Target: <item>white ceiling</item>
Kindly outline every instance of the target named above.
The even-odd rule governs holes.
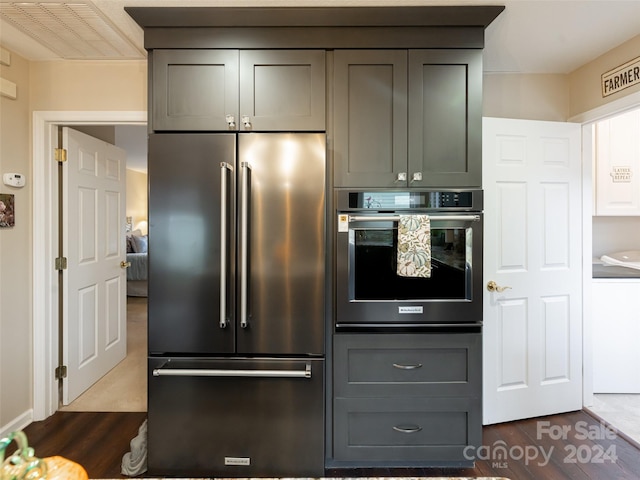
[[[506,10],[487,28],[483,67],[487,72],[568,73],[596,58],[616,46],[640,34],[640,0],[471,0],[449,1],[415,0],[152,0],[0,0],[0,44],[30,60],[81,59],[144,58],[142,29],[123,11],[125,6],[392,6],[445,5],[506,5]],[[40,38],[29,37],[19,28],[25,28]],[[68,29],[59,26],[67,23]]]

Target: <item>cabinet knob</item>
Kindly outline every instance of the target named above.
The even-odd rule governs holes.
[[[422,181],[423,178],[422,173],[423,172],[414,172],[412,175],[412,177],[410,183],[412,183],[416,181]]]
[[[503,287],[498,285],[495,281],[489,281],[486,287],[488,291],[492,292],[496,292],[500,293],[503,292],[508,289],[512,289],[510,288],[512,287],[506,286]]]
[[[241,118],[244,128],[248,130],[252,128],[252,123],[251,125],[250,117],[247,115],[243,115]]]
[[[406,182],[407,178],[407,173],[405,172],[399,172],[396,177],[395,183],[396,182]]]
[[[229,127],[229,129],[234,129],[236,126],[235,119],[236,118],[232,115],[229,114],[225,116],[225,119]]]

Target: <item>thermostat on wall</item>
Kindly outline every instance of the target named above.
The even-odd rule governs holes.
[[[3,176],[3,184],[14,187],[21,187],[25,186],[26,179],[24,175],[17,173],[4,173]]]

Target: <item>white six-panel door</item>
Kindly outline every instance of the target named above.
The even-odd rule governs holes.
[[[576,124],[491,118],[485,118],[483,124],[483,180],[485,192],[484,273],[484,344],[483,349],[484,425],[582,409],[582,255],[581,224],[581,126]],[[489,292],[485,286],[492,280],[504,291]]]
[[[126,357],[126,271],[120,263],[125,261],[125,231],[126,153],[121,149],[77,131],[64,127],[63,132],[63,144],[68,152],[68,160],[64,166],[64,196],[62,209],[63,251],[68,260],[68,266],[63,275],[63,360],[68,370],[67,377],[63,384],[63,404],[67,405]]]

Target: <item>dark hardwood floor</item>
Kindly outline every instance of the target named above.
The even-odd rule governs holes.
[[[479,449],[475,469],[410,469],[406,468],[388,469],[328,469],[325,476],[336,477],[381,477],[488,476],[506,477],[512,480],[553,480],[572,479],[617,480],[640,480],[640,449],[616,433],[605,428],[596,419],[583,411],[489,426],[483,428],[483,446]],[[146,417],[146,413],[59,412],[42,422],[34,422],[24,430],[38,457],[60,455],[83,465],[91,478],[127,478],[120,475],[121,458],[130,448],[130,440],[136,436],[140,425]]]

